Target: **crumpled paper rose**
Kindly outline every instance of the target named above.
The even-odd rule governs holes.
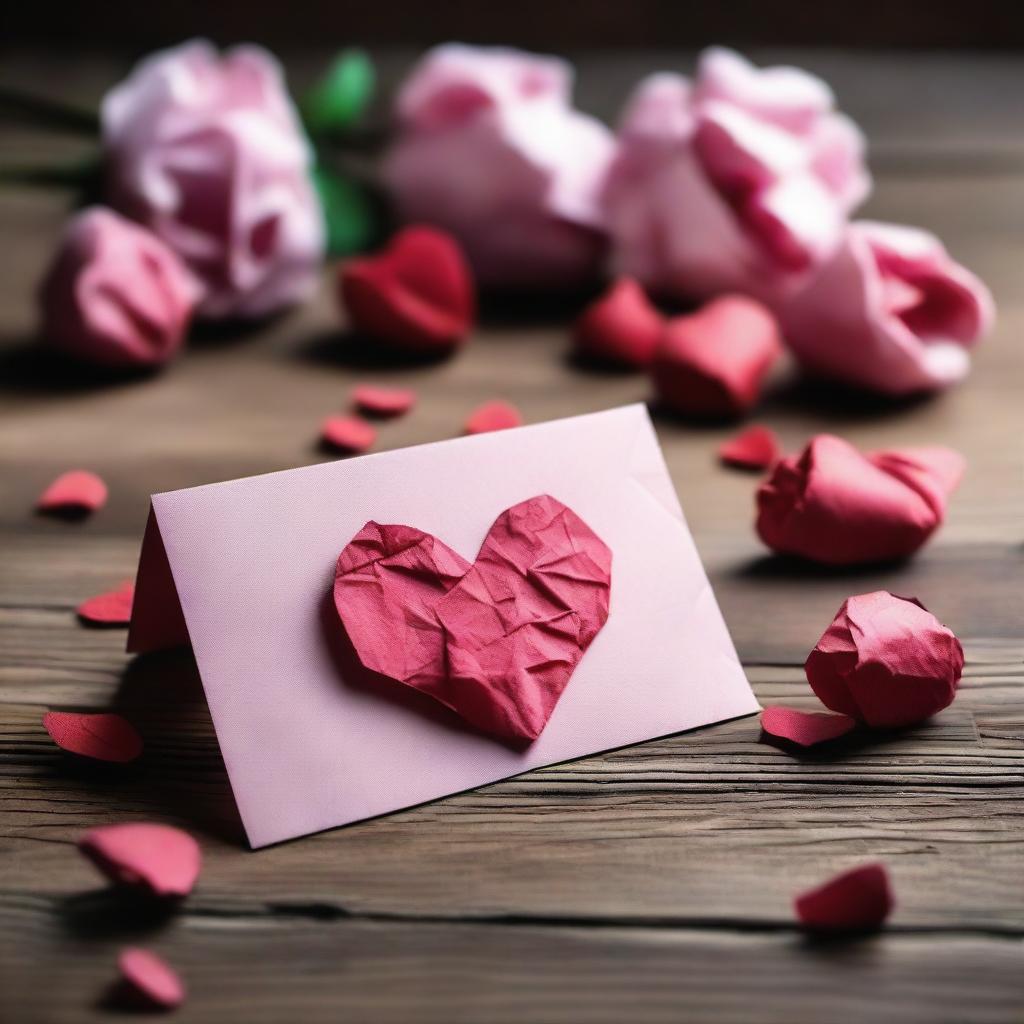
[[[955,698],[964,663],[963,647],[952,631],[942,624],[917,601],[880,591],[848,598],[807,659],[804,669],[812,689],[826,707],[876,728],[895,728],[916,724],[948,706]]]
[[[210,318],[265,316],[306,298],[316,286],[324,251],[324,229],[320,206],[310,180],[311,152],[284,86],[279,65],[267,51],[255,46],[239,46],[220,56],[207,41],[195,40],[147,57],[102,100],[102,130],[108,165],[111,203],[150,228],[182,258],[204,285],[198,313]]]
[[[640,83],[629,102],[620,125],[619,148],[602,193],[616,273],[633,275],[648,287],[670,295],[702,299],[726,291],[745,292],[766,300],[796,287],[839,246],[847,216],[870,192],[870,179],[863,163],[864,139],[854,123],[834,109],[834,96],[822,80],[791,66],[757,69],[733,51],[713,47],[702,54],[694,82],[672,72],[652,75]]]
[[[199,289],[193,277],[172,250],[148,230],[98,205],[82,211],[67,224],[56,256],[39,289],[44,343],[82,360],[114,368],[145,367],[165,363],[175,355],[183,342]]]
[[[850,224],[837,255],[819,270],[807,287],[788,298],[778,308],[788,343],[802,363],[814,372],[892,396],[939,389],[963,378],[969,370],[969,349],[991,328],[995,307],[988,289],[977,277],[951,258],[937,237],[923,230],[896,225],[864,221]]]
[[[384,161],[383,174],[403,220],[432,223],[452,233],[464,246],[478,281],[488,286],[557,288],[586,281],[598,273],[606,242],[597,201],[598,191],[615,145],[610,131],[597,120],[571,108],[571,67],[564,61],[505,48],[477,48],[449,43],[429,51],[408,76],[397,99],[398,135]]]
[[[959,482],[964,470],[964,459],[954,450],[937,446],[862,453],[841,438],[825,434],[813,438],[801,454],[783,458],[757,492],[757,532],[767,546],[780,553],[797,555],[823,564],[846,565],[886,561],[909,556],[926,542],[944,519],[947,499]]]

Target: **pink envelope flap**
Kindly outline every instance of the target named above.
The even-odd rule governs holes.
[[[140,562],[128,650],[146,651],[190,641],[243,823],[254,848],[378,815],[499,780],[530,769],[755,712],[759,709],[739,662],[684,519],[645,407],[637,405],[562,420],[155,495]],[[547,493],[572,508],[613,551],[610,617],[578,665],[542,734],[523,750],[468,729],[455,715],[419,693],[358,683],[338,654],[332,588],[336,556],[368,520],[408,524],[433,534],[471,562],[497,514],[527,498]]]

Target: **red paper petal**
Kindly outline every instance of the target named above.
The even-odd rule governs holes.
[[[418,226],[404,229],[395,236],[385,251],[375,256],[353,260],[342,268],[340,282],[342,300],[354,328],[384,340],[399,348],[416,352],[444,352],[461,344],[470,332],[475,318],[475,301],[473,284],[469,269],[461,250],[454,238],[434,228]]]
[[[798,920],[808,929],[834,931],[855,931],[879,928],[893,910],[894,900],[886,867],[879,862],[854,868],[833,878],[821,886],[798,895],[794,904]]]
[[[962,458],[948,449],[909,449],[863,455],[843,439],[822,433],[811,440],[801,455],[783,458],[757,492],[757,531],[764,543],[777,552],[798,555],[824,564],[841,565],[889,561],[909,556],[927,541],[944,519],[946,501],[962,470]]]
[[[467,434],[477,434],[511,428],[522,425],[522,418],[518,409],[509,403],[499,400],[494,400],[485,403],[480,406],[470,415],[465,424],[464,429]]]
[[[134,595],[134,581],[126,580],[115,590],[94,596],[81,603],[76,610],[78,617],[87,623],[99,625],[125,625],[130,622]]]
[[[410,527],[368,523],[340,554],[333,593],[338,614],[363,666],[431,696],[486,733],[514,740],[534,740],[543,730],[578,662],[607,619],[612,553],[581,519],[557,500],[543,494],[504,511],[491,527],[472,566],[433,536]]]
[[[753,425],[719,446],[719,458],[726,464],[745,469],[762,470],[770,468],[779,458],[780,448],[777,436],[769,428],[759,425]]]
[[[59,747],[74,754],[99,760],[122,763],[134,760],[141,754],[143,747],[142,740],[135,728],[120,715],[111,713],[89,714],[66,712],[46,712],[43,717],[43,723],[49,735]]]
[[[848,598],[805,662],[806,677],[815,693],[825,706],[876,728],[896,728],[917,724],[951,704],[956,695],[964,663],[963,648],[955,635],[916,601],[880,591]]]
[[[703,417],[733,417],[747,412],[758,400],[763,379],[783,351],[778,326],[771,312],[755,300],[741,296],[724,296],[710,302],[695,314],[671,319],[655,354],[651,368],[655,390],[660,401],[670,409],[683,415]]]
[[[198,844],[188,833],[170,826],[146,823],[129,823],[101,827],[90,830],[79,841],[79,848],[111,880],[121,884],[144,887],[159,896],[185,896],[191,891],[200,870],[201,856]]]
[[[351,453],[361,453],[367,451],[376,441],[376,430],[367,422],[356,417],[339,415],[326,418],[321,429],[321,438],[324,443],[339,450]]]
[[[761,717],[761,726],[764,732],[770,735],[804,747],[808,747],[835,739],[850,732],[857,724],[853,718],[843,715],[809,712],[778,706],[765,707]]]
[[[650,302],[643,288],[632,278],[624,277],[618,279],[605,294],[586,309],[576,322],[574,330],[574,343],[577,351],[590,358],[636,368],[649,366],[666,327],[666,320]]]
[[[39,498],[36,508],[42,511],[71,510],[96,511],[105,504],[108,496],[107,486],[99,476],[89,471],[77,470],[64,473],[51,483]]]
[[[177,973],[162,959],[151,952],[138,948],[128,948],[121,952],[118,963],[120,974],[130,993],[143,999],[154,1006],[168,1009],[177,1007],[183,1003],[186,995],[184,987]]]
[[[412,389],[378,387],[371,385],[359,385],[354,389],[353,400],[356,407],[364,413],[383,417],[398,416],[410,410],[416,402],[416,394]]]

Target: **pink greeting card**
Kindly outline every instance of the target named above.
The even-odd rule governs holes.
[[[758,711],[686,524],[646,410],[636,406],[255,477],[154,495],[140,562],[128,650],[140,652],[191,643],[243,823],[254,848],[378,815],[502,779],[535,768]],[[370,524],[399,524],[427,537],[459,579],[481,578],[480,594],[502,589],[501,572],[484,557],[498,518],[518,508],[572,517],[577,539],[603,566],[594,572],[592,626],[559,680],[560,694],[524,727],[536,739],[513,743],[484,731],[428,689],[368,674],[344,635],[334,595],[340,553],[378,542]],[[403,610],[375,613],[373,602],[362,602],[356,627],[363,661],[375,656],[388,663],[420,641]],[[463,657],[477,635],[492,628],[462,591],[446,599],[449,630],[473,628],[452,657]],[[472,661],[478,682],[502,674],[492,659]],[[346,554],[345,588],[365,569]],[[530,596],[508,589],[507,608],[521,608]],[[517,535],[528,547],[533,540],[521,528]]]

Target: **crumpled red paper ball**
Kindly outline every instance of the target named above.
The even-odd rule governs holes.
[[[655,392],[665,406],[682,415],[708,418],[735,417],[745,413],[757,402],[765,376],[783,351],[776,319],[765,306],[745,296],[729,295],[713,300],[694,314],[670,319],[653,359],[651,369]]]
[[[445,232],[427,226],[414,226],[403,229],[394,236],[385,250],[376,255],[353,260],[342,267],[340,278],[341,299],[354,329],[388,342],[395,348],[416,353],[444,353],[462,344],[472,328],[475,317],[475,299],[474,286],[468,265],[457,242]]]
[[[199,293],[198,284],[176,253],[152,232],[106,208],[96,206],[82,211],[68,223],[54,261],[41,285],[40,294],[44,341],[51,347],[88,362],[116,368],[157,366],[170,360],[182,345]]]
[[[578,353],[592,360],[638,369],[649,366],[666,326],[666,319],[650,302],[643,288],[633,278],[621,277],[598,299],[589,306],[576,321],[573,334],[574,347]]]
[[[78,847],[106,877],[119,884],[142,887],[157,896],[185,896],[191,891],[200,871],[201,855],[198,843],[186,832],[168,825],[135,822],[97,827],[85,833],[79,840]]]
[[[864,931],[880,927],[889,916],[894,906],[894,899],[887,870],[880,862],[860,866],[837,875],[820,886],[798,895],[794,902],[794,909],[801,924],[812,931]]]
[[[937,446],[862,453],[841,438],[825,434],[813,438],[801,454],[783,458],[757,492],[757,532],[766,545],[776,552],[795,555],[828,565],[847,565],[886,561],[909,556],[926,542],[944,519],[947,499],[958,483],[964,470],[964,459],[953,450]]]
[[[896,728],[915,724],[946,708],[955,699],[964,664],[963,648],[954,633],[914,599],[903,598],[882,590],[848,598],[807,659],[804,669],[812,689],[826,707],[876,728]]]

